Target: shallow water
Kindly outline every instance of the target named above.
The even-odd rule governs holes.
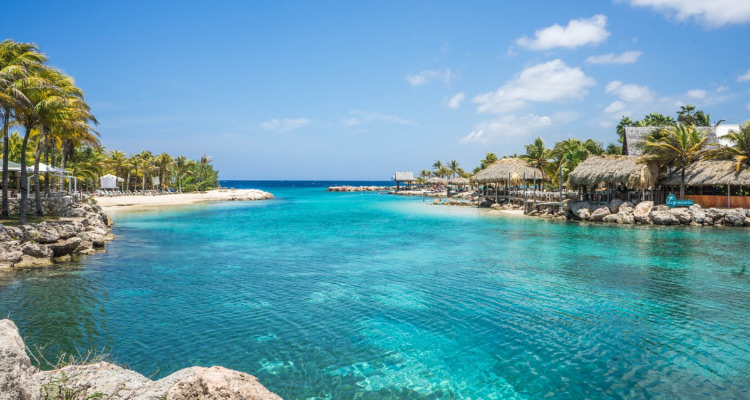
[[[110,348],[120,363],[157,378],[191,365],[221,365],[256,375],[265,386],[286,398],[380,399],[387,398],[462,399],[538,398],[749,398],[750,381],[750,271],[745,271],[750,231],[743,229],[702,229],[587,225],[490,214],[473,208],[435,207],[420,199],[365,193],[328,193],[313,184],[256,182],[250,186],[265,187],[277,196],[273,201],[220,203],[185,207],[178,210],[115,214],[117,240],[108,244],[107,252],[90,256],[77,263],[52,269],[24,270],[0,276],[0,316],[13,318],[30,346],[48,344],[47,354],[77,349]],[[249,183],[231,182],[225,186],[243,187]]]

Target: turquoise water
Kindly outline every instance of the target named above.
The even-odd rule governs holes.
[[[745,270],[750,231],[743,229],[700,229],[588,225],[489,214],[478,209],[430,206],[421,199],[365,193],[327,193],[318,187],[293,187],[264,182],[277,197],[273,201],[221,203],[186,207],[178,210],[115,214],[117,239],[108,245],[107,251],[56,269],[26,270],[0,276],[0,315],[14,319],[30,346],[48,344],[47,353],[94,348],[110,348],[120,363],[157,378],[191,365],[221,365],[256,375],[264,385],[286,398],[378,399],[389,398],[449,399],[604,398],[749,398],[750,381],[750,272]]]

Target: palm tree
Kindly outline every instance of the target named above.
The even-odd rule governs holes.
[[[184,156],[178,156],[174,161],[173,166],[174,174],[177,178],[178,182],[178,189],[181,194],[182,192],[182,180],[183,176],[192,174],[191,168],[194,162],[188,159]]]
[[[623,146],[620,146],[614,143],[610,143],[607,147],[606,150],[606,154],[611,155],[622,155],[623,153]]]
[[[533,143],[525,146],[526,154],[520,156],[521,159],[527,162],[531,165],[541,170],[543,175],[549,165],[549,161],[552,156],[551,150],[546,147],[541,137],[537,137]],[[543,180],[544,176],[541,177]]]
[[[128,162],[127,155],[123,152],[116,150],[110,152],[108,162],[109,168],[113,171],[115,176],[121,177],[120,171],[121,172],[124,170],[125,166]],[[124,190],[124,179],[120,189]]]
[[[46,61],[46,57],[41,53],[35,44],[27,43],[18,43],[11,40],[5,40],[0,43],[0,105],[2,109],[3,123],[2,127],[3,147],[2,188],[2,211],[0,211],[0,217],[9,218],[8,193],[8,182],[9,140],[8,131],[11,115],[17,108],[29,108],[32,104],[21,89],[23,86],[32,84],[31,80],[27,78],[30,69],[42,64]]]
[[[155,158],[155,163],[160,173],[160,184],[162,189],[166,183],[166,177],[167,171],[173,162],[172,156],[164,152],[159,155]],[[209,161],[210,163],[210,157],[208,157]]]
[[[491,152],[487,152],[485,157],[484,159],[480,161],[480,170],[484,169],[498,161],[498,157],[493,153]]]
[[[444,165],[441,160],[437,160],[432,166],[433,170],[437,171],[444,167]]]
[[[569,173],[576,168],[578,164],[586,159],[590,154],[584,143],[577,139],[572,138],[557,143],[551,153],[556,162],[552,163],[556,166],[554,172],[556,180],[562,173],[563,181],[567,180]]]
[[[433,173],[429,170],[423,169],[420,173],[420,177],[428,179],[432,177]]]
[[[450,175],[451,172],[450,169],[443,165],[436,171],[436,175],[442,178],[444,178]]]
[[[200,158],[199,162],[198,181],[197,183],[198,187],[199,187],[203,180],[203,173],[206,166],[211,163],[211,157],[206,155],[207,154],[203,153]]]
[[[690,164],[700,158],[702,154],[702,148],[706,140],[703,132],[690,125],[678,124],[677,125],[662,129],[661,136],[657,138],[647,138],[644,147],[644,152],[652,159],[658,161],[664,165],[678,164],[681,170],[680,191],[680,199],[683,199],[685,194],[685,168]]]
[[[743,167],[747,167],[750,162],[750,121],[748,121],[740,125],[740,129],[738,132],[734,131],[730,131],[724,138],[731,142],[731,146],[723,146],[717,149],[708,151],[706,153],[707,158],[716,159],[734,159],[736,162],[736,171],[740,171]]]
[[[450,172],[450,176],[453,177],[458,174],[458,170],[460,169],[459,163],[455,160],[451,160],[448,164],[447,167]]]

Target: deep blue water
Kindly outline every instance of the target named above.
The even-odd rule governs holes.
[[[55,269],[23,270],[0,276],[0,315],[13,318],[30,346],[50,343],[48,353],[95,348],[110,348],[120,363],[157,378],[191,365],[222,365],[256,375],[264,385],[286,398],[380,399],[385,398],[455,399],[544,398],[750,398],[750,274],[746,270],[750,230],[723,228],[710,229],[593,225],[494,215],[478,209],[431,206],[422,199],[371,193],[326,193],[324,187],[348,182],[233,182],[223,186],[264,188],[277,195],[273,201],[234,202],[189,206],[174,210],[115,214],[117,240],[107,245],[107,251]]]

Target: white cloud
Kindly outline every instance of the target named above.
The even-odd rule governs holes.
[[[277,119],[275,118],[269,121],[263,122],[260,124],[260,128],[267,131],[288,132],[305,126],[310,124],[312,122],[308,119],[304,118],[293,118]]]
[[[558,59],[535,65],[525,69],[514,78],[495,91],[477,95],[472,101],[479,104],[478,112],[502,113],[523,107],[528,102],[546,102],[570,99],[582,99],[587,93],[586,87],[595,85],[594,79],[588,76],[578,67],[572,68],[567,66],[563,61]]]
[[[750,1],[744,0],[629,0],[629,3],[634,6],[649,7],[661,12],[669,17],[679,21],[685,21],[692,18],[707,27],[719,27],[732,24],[741,24],[750,22]]]
[[[541,29],[535,31],[534,38],[523,36],[515,41],[516,45],[534,50],[547,50],[558,47],[573,48],[590,44],[599,44],[608,38],[610,34],[606,29],[607,16],[599,14],[590,18],[574,19],[570,20],[567,26],[563,27],[557,24]]]
[[[614,94],[618,96],[623,100],[627,102],[638,102],[642,103],[654,100],[656,93],[648,87],[635,84],[625,84],[620,81],[612,81],[606,85],[605,90],[606,93]]]
[[[588,57],[585,62],[589,64],[630,64],[635,63],[639,59],[642,54],[642,51],[626,51],[620,54],[610,53]]]
[[[430,82],[434,80],[438,80],[447,83],[449,83],[452,77],[451,70],[447,68],[443,70],[426,70],[419,72],[415,74],[409,74],[406,78],[407,82],[413,86],[417,86],[425,84]]]
[[[748,103],[746,108],[750,111],[750,103]]]
[[[720,86],[715,89],[715,90],[717,93],[721,93],[726,91],[729,90],[729,87],[725,86]],[[750,71],[749,72],[750,74]]]
[[[469,143],[473,142],[485,144],[498,140],[503,140],[527,137],[540,129],[551,125],[551,119],[547,116],[541,116],[530,114],[529,115],[518,117],[514,115],[507,115],[491,120],[482,122],[476,125],[474,130],[460,140],[461,143]]]
[[[466,93],[462,92],[455,95],[449,99],[447,103],[447,107],[452,109],[456,109],[460,108],[462,102],[463,102],[465,98],[465,94]]]
[[[418,125],[413,122],[396,116],[383,114],[378,112],[372,112],[359,110],[351,111],[352,117],[345,118],[343,122],[345,126],[350,127],[356,126],[370,122],[383,122],[414,126]]]
[[[707,93],[706,90],[694,89],[687,91],[687,96],[696,99],[703,99],[705,98]]]
[[[604,109],[605,113],[616,113],[625,109],[626,109],[627,105],[624,102],[617,100]]]
[[[750,81],[750,68],[747,72],[737,77],[737,81],[740,82],[746,82]]]

